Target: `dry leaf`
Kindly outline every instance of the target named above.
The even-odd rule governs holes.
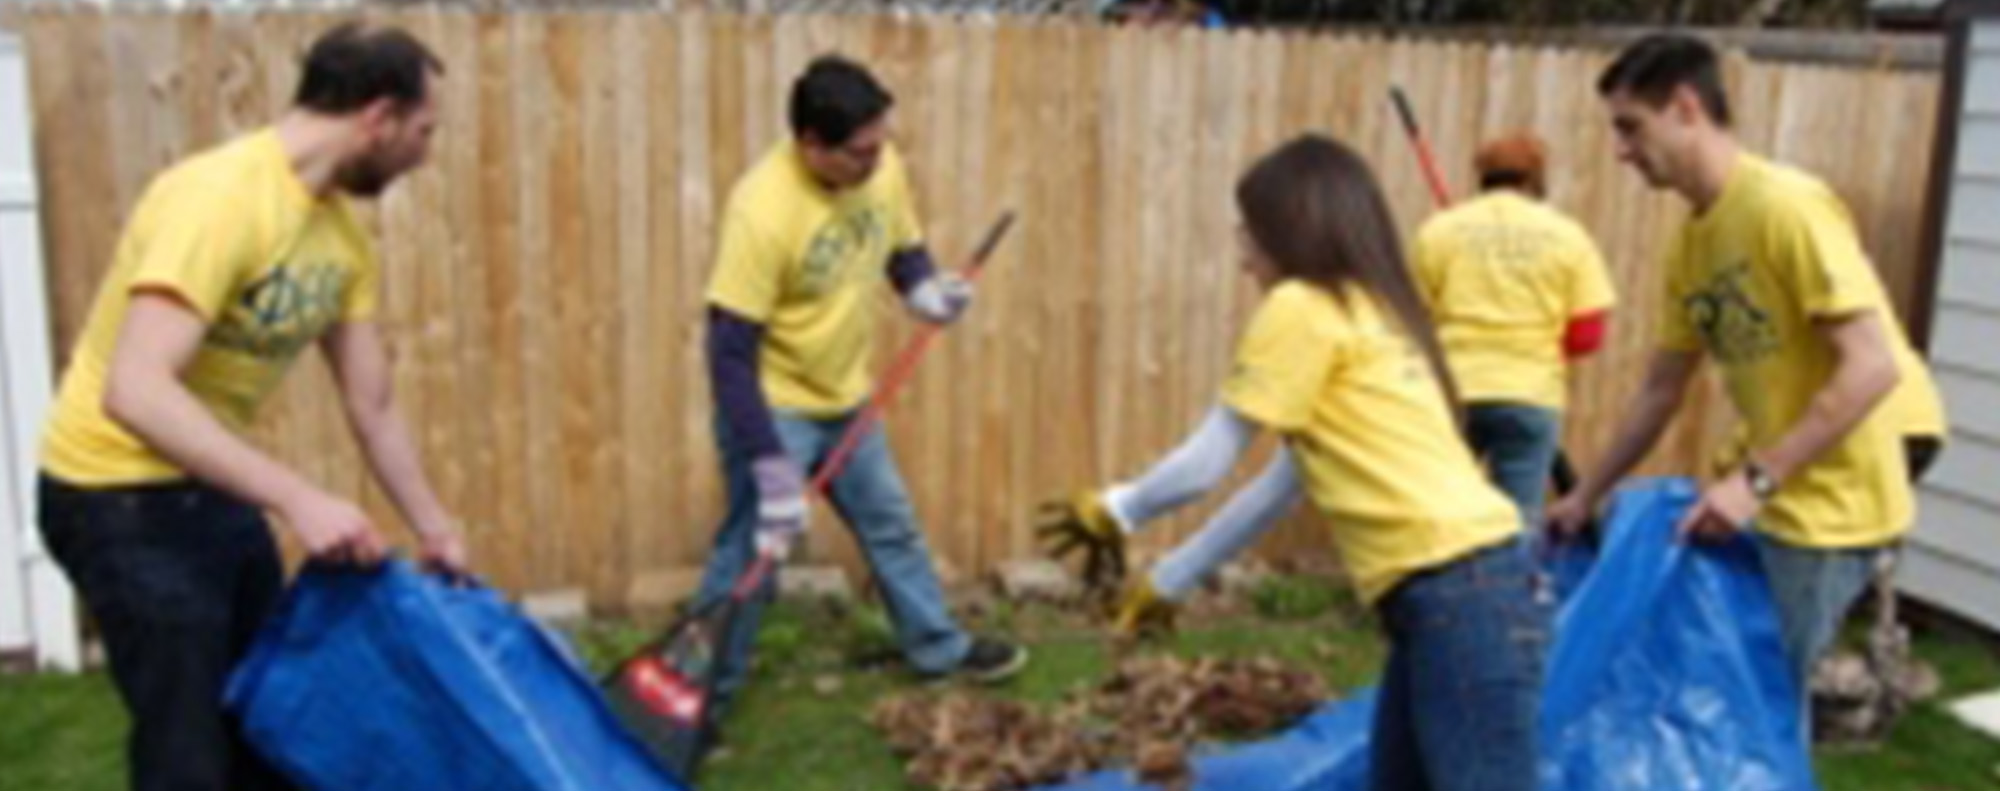
[[[1169,657],[1143,657],[1124,660],[1098,685],[1078,687],[1061,703],[1037,708],[1015,702],[956,693],[940,697],[899,697],[880,702],[871,713],[870,722],[884,733],[893,750],[909,759],[907,774],[913,783],[946,791],[1001,791],[1057,783],[1078,774],[1111,768],[1136,767],[1144,781],[1174,791],[1193,787],[1188,751],[1202,737],[1254,736],[1290,725],[1325,701],[1328,692],[1317,674],[1264,657],[1247,660],[1187,660]]]

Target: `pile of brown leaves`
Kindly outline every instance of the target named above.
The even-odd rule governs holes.
[[[1059,782],[1076,774],[1110,768],[1134,767],[1141,781],[1171,790],[1188,788],[1191,780],[1187,757],[1191,746],[1202,738],[1254,736],[1287,726],[1326,701],[1328,691],[1317,673],[1288,667],[1274,659],[1229,660],[1148,657],[1126,660],[1107,680],[1045,708],[960,693],[892,698],[877,705],[871,719],[898,754],[908,758],[908,775],[913,782],[945,791],[1002,791]]]

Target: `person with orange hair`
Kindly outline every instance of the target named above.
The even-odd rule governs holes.
[[[1474,163],[1481,191],[1478,196],[1437,214],[1422,225],[1413,243],[1412,262],[1418,285],[1436,323],[1445,354],[1466,404],[1467,437],[1494,482],[1514,500],[1527,526],[1540,527],[1546,480],[1560,449],[1560,431],[1566,399],[1568,366],[1602,346],[1607,314],[1616,299],[1601,254],[1584,226],[1543,201],[1546,190],[1547,147],[1532,134],[1518,133],[1491,140],[1478,149]]]

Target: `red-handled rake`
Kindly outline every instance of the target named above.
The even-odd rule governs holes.
[[[746,602],[772,572],[778,560],[772,553],[761,551],[724,597],[706,604],[675,622],[660,636],[621,662],[601,680],[601,686],[616,714],[662,765],[690,784],[713,739],[714,725],[711,703],[716,692],[718,644],[730,634]],[[868,431],[878,422],[943,327],[925,324],[898,354],[867,403],[846,428],[839,443],[818,468],[808,487],[823,498]],[[967,281],[976,280],[1016,217],[1006,211],[980,241],[962,275]]]

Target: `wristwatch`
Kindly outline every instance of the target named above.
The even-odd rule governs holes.
[[[1743,470],[1749,487],[1760,502],[1767,501],[1777,492],[1780,483],[1759,463],[1753,459],[1746,461]]]

